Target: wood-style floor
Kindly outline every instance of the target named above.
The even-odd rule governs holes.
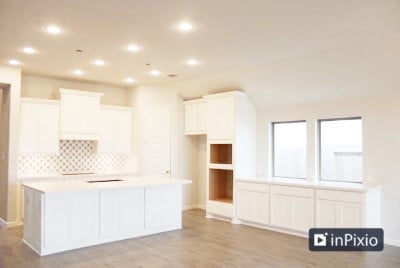
[[[184,229],[145,237],[127,240],[90,247],[42,257],[38,256],[21,242],[22,227],[0,229],[0,267],[57,267],[157,267],[244,267],[248,268],[259,267],[332,267],[336,268],[349,267],[400,267],[400,248],[386,246],[383,252],[373,252],[363,253],[357,252],[335,253],[331,252],[319,253],[308,251],[308,239],[240,225],[232,225],[227,222],[205,219],[203,210],[191,210],[183,213]]]

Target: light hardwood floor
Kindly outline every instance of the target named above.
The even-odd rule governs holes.
[[[239,225],[232,225],[227,222],[205,219],[203,210],[192,210],[184,212],[184,229],[182,230],[95,246],[42,257],[38,256],[21,242],[22,227],[0,229],[0,267],[57,267],[157,267],[244,267],[248,268],[259,267],[332,267],[336,268],[349,267],[400,267],[400,248],[386,246],[383,252],[323,253],[309,252],[307,239],[265,230]]]

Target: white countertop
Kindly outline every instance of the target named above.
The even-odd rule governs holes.
[[[71,180],[85,178],[97,178],[101,179],[119,177],[135,177],[136,175],[135,173],[127,172],[118,173],[116,172],[112,172],[108,173],[91,173],[69,174],[40,174],[24,176],[18,176],[18,180],[21,181],[45,181],[54,179],[55,180],[62,180],[66,181]]]
[[[273,178],[257,177],[251,178],[241,178],[236,181],[247,182],[261,183],[277,185],[304,187],[323,189],[340,190],[358,192],[365,192],[370,189],[377,188],[381,188],[381,185],[371,184],[354,183],[344,182],[322,181],[314,181],[302,179]]]
[[[123,181],[92,183],[86,182],[97,179],[89,179],[86,181],[74,181],[52,182],[24,182],[23,186],[45,193],[52,192],[79,191],[82,190],[98,189],[111,188],[134,187],[159,186],[164,185],[189,184],[193,182],[189,180],[177,179],[165,178],[143,177],[137,177],[121,178],[115,177],[112,179],[122,179]]]

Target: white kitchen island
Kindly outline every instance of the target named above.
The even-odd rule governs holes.
[[[23,241],[38,254],[42,256],[59,252],[109,242],[163,232],[182,228],[182,185],[192,182],[188,180],[183,180],[159,178],[125,178],[121,181],[113,181],[89,182],[85,181],[65,182],[24,183],[25,193],[25,208]]]

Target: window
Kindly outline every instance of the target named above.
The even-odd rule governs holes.
[[[354,182],[362,182],[362,122],[361,118],[349,118],[345,119],[319,120],[320,142],[320,179],[323,180],[335,181]]]
[[[295,121],[293,122],[278,122],[272,123],[273,162],[273,170],[272,174],[274,177],[293,178],[299,178],[306,179],[306,121]]]

